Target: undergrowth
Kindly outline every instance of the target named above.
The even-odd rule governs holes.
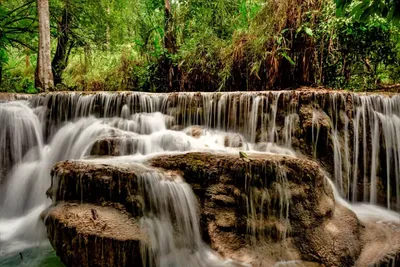
[[[351,16],[337,17],[333,0],[250,0],[183,1],[178,4],[173,2],[172,19],[169,23],[175,41],[173,49],[165,47],[163,1],[152,1],[135,3],[135,8],[126,11],[132,13],[130,35],[113,41],[111,46],[93,41],[83,43],[73,49],[62,77],[62,84],[58,84],[54,90],[90,90],[97,91],[138,90],[155,92],[178,91],[217,91],[278,89],[301,86],[322,86],[355,90],[375,89],[385,84],[391,84],[400,82],[400,47],[398,26],[383,19],[375,17],[363,22],[354,20]],[[23,92],[34,93],[35,52],[21,53],[21,48],[13,48],[8,51],[8,60],[3,66],[3,75],[1,91]],[[110,36],[118,36],[118,24],[115,28],[109,28]],[[345,12],[350,13],[355,4],[349,6]],[[130,16],[121,11],[124,15],[124,20],[128,20]]]

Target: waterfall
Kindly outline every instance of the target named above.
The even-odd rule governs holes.
[[[0,104],[0,124],[2,125],[0,129],[0,185],[6,173],[17,163],[21,162],[26,153],[36,146],[39,149],[31,153],[37,153],[41,151],[43,144],[40,122],[33,110],[29,106],[27,101],[16,101],[16,102],[12,102]]]
[[[245,184],[248,189],[248,197],[246,197],[247,217],[247,232],[251,234],[253,243],[257,243],[257,240],[263,240],[266,238],[267,234],[264,229],[265,225],[263,225],[264,217],[270,220],[274,219],[275,223],[283,228],[282,232],[278,238],[279,239],[284,240],[290,231],[289,213],[290,199],[291,198],[290,193],[289,186],[286,175],[286,171],[277,164],[276,168],[277,172],[276,182],[269,191],[267,188],[259,188]],[[246,178],[248,183],[252,178],[252,171],[250,169],[245,171],[248,173]],[[271,178],[265,173],[263,183],[267,184],[267,180]],[[264,169],[261,173],[266,170]]]
[[[85,118],[73,123],[69,123],[62,127],[54,136],[48,145],[43,147],[39,147],[40,153],[29,153],[25,156],[23,161],[19,162],[7,176],[5,183],[1,188],[0,203],[1,210],[0,227],[0,241],[1,254],[11,251],[19,250],[21,245],[25,246],[24,242],[33,243],[37,241],[38,237],[34,234],[36,225],[39,223],[39,214],[51,203],[46,197],[46,191],[50,186],[51,179],[50,174],[51,167],[58,161],[69,159],[75,159],[83,157],[90,143],[94,141],[96,137],[108,130],[109,126],[94,118]]]
[[[50,93],[33,96],[24,100],[0,103],[0,169],[0,254],[15,253],[31,245],[39,239],[35,234],[40,214],[50,202],[46,197],[46,191],[50,185],[50,170],[57,161],[103,155],[100,150],[106,147],[115,152],[112,156],[129,155],[135,160],[160,154],[194,151],[236,153],[243,151],[313,157],[329,170],[337,190],[337,195],[348,201],[381,205],[395,211],[400,211],[400,96],[361,95],[342,92],[338,93],[290,91],[273,92],[187,93],[156,94],[135,92],[107,93]],[[148,173],[141,178],[143,194],[151,194],[144,212],[143,226],[151,235],[151,245],[142,250],[158,267],[163,262],[182,260],[183,265],[204,266],[230,266],[201,241],[195,196],[181,177],[168,177],[159,173]],[[270,200],[271,191],[249,189],[248,210],[249,218],[255,217],[255,209],[263,209]],[[277,188],[280,202],[275,204],[280,207],[280,214],[274,214],[285,222],[288,215],[289,206],[284,188]],[[249,232],[257,234],[257,226],[249,219]],[[196,249],[196,253],[185,253],[188,248]],[[204,265],[198,261],[199,257],[209,263]],[[181,232],[182,236],[175,237],[174,230]],[[169,200],[163,204],[161,196]],[[161,227],[169,232],[160,232]],[[156,251],[161,247],[167,250]],[[173,228],[177,223],[178,229]]]
[[[204,244],[201,238],[197,204],[197,200],[189,184],[185,183],[180,176],[168,176],[158,172],[146,172],[140,176],[140,189],[143,198],[146,204],[143,212],[145,215],[141,220],[142,229],[146,232],[149,237],[149,242],[143,242],[141,247],[142,259],[145,259],[144,266],[152,266],[165,267],[172,266],[215,267],[246,266],[234,262],[230,260],[224,260]]]

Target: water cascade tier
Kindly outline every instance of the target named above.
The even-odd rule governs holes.
[[[272,266],[400,266],[400,95],[358,94],[305,89],[295,91],[211,93],[181,93],[159,94],[132,92],[110,93],[51,93],[29,96],[15,94],[0,102],[0,120],[3,126],[0,132],[0,261],[35,246],[42,245],[48,239],[63,263],[68,266],[151,266],[158,267],[181,266],[214,267]]]

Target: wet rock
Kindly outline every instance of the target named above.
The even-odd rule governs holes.
[[[190,127],[185,130],[186,134],[195,138],[198,138],[203,135],[204,130],[201,127],[197,126],[194,126]]]
[[[105,137],[97,140],[94,143],[91,150],[90,155],[97,156],[119,156],[132,154],[136,153],[138,146],[138,140],[132,137]]]
[[[396,224],[381,221],[383,222],[364,222],[361,232],[361,241],[363,246],[361,254],[356,263],[356,267],[377,266],[400,266],[400,221]]]
[[[27,100],[33,97],[32,96],[31,94],[12,93],[10,93],[0,92],[0,103],[5,102],[13,101],[14,100]]]
[[[221,228],[234,228],[236,224],[237,218],[236,219],[236,214],[235,212],[231,210],[232,211],[227,210],[229,211],[224,210],[226,211],[222,211],[217,214],[215,220],[216,225]]]
[[[164,115],[166,125],[167,129],[169,129],[175,126],[176,122],[176,120],[174,116],[166,115]]]
[[[130,208],[135,215],[141,210],[140,205],[141,201],[138,198],[138,174],[148,170],[139,164],[103,164],[97,161],[64,161],[56,164],[52,170],[52,185],[47,194],[52,198],[54,202],[63,201],[78,201],[101,204],[105,201],[110,201],[123,204]]]
[[[141,231],[137,221],[122,207],[117,205],[101,206],[89,204],[64,203],[49,209],[45,216],[44,222],[47,228],[48,237],[58,256],[65,265],[71,267],[108,266],[142,266],[139,241],[147,239]]]
[[[200,183],[204,191],[203,216],[207,217],[208,233],[212,248],[216,248],[219,252],[237,256],[243,252],[243,247],[254,247],[259,242],[265,242],[271,245],[286,241],[289,237],[292,241],[291,250],[296,251],[306,260],[323,263],[328,266],[346,266],[354,264],[361,250],[359,239],[358,222],[354,214],[349,210],[335,207],[332,191],[325,181],[324,175],[317,164],[310,161],[289,157],[272,155],[270,156],[248,155],[249,161],[242,160],[235,156],[217,155],[202,153],[190,153],[182,155],[159,157],[152,160],[152,166],[181,171],[185,179],[190,183]],[[273,262],[274,257],[270,256],[260,262],[258,266],[265,266],[269,262]],[[226,239],[234,240],[228,244],[224,244]],[[337,231],[345,227],[347,231]],[[235,227],[232,226],[235,219]]]
[[[244,138],[238,134],[227,134],[224,139],[224,143],[225,147],[228,147],[239,148],[243,146],[243,140]]]
[[[332,189],[319,165],[311,161],[287,156],[250,154],[244,159],[234,155],[199,153],[188,153],[156,157],[150,160],[148,166],[131,163],[118,164],[100,160],[68,161],[56,164],[52,171],[54,192],[50,192],[57,205],[49,214],[50,223],[46,220],[50,240],[63,262],[75,267],[76,262],[70,254],[81,251],[83,241],[92,253],[77,257],[85,262],[99,262],[102,257],[98,248],[98,240],[113,240],[105,243],[110,253],[118,255],[124,251],[124,260],[138,258],[139,254],[130,240],[126,241],[130,252],[123,248],[118,238],[102,235],[103,221],[107,214],[114,214],[120,212],[121,216],[109,216],[116,220],[114,229],[118,229],[117,221],[125,222],[133,216],[139,217],[145,201],[138,193],[137,178],[139,174],[156,168],[160,171],[167,172],[173,177],[179,174],[192,186],[197,198],[203,239],[214,249],[224,256],[256,266],[275,266],[282,258],[296,261],[305,260],[308,266],[367,266],[371,263],[381,266],[398,262],[400,247],[399,241],[400,225],[362,224],[351,210],[335,202]],[[62,203],[57,200],[87,202],[86,204]],[[121,256],[113,256],[114,265],[121,262]],[[61,240],[65,240],[67,250],[60,246]],[[126,266],[124,261],[119,266]],[[115,233],[110,230],[105,233]],[[110,201],[115,203],[110,206]]]
[[[321,222],[309,220],[308,230],[298,231],[300,230],[296,224],[292,225],[296,232],[295,242],[302,252],[305,259],[315,261],[321,261],[329,266],[353,266],[361,251],[361,243],[359,239],[359,228],[358,221],[354,213],[347,209],[341,206],[336,206],[332,217],[324,217],[319,221]],[[296,209],[297,205],[293,208]]]

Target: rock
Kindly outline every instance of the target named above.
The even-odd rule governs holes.
[[[0,92],[0,103],[7,102],[15,100],[27,100],[31,98],[32,98],[33,95],[29,94],[13,93]]]
[[[363,247],[361,254],[356,263],[356,267],[379,266],[400,266],[400,220],[397,225],[383,222],[364,222],[361,232],[361,240]]]
[[[238,134],[227,134],[224,139],[224,143],[225,147],[228,147],[239,148],[243,146],[243,143],[244,137],[243,137]]]
[[[215,222],[218,227],[223,228],[232,228],[235,226],[237,218],[236,219],[236,215],[234,211],[222,211],[216,215],[216,220]]]
[[[239,154],[235,155],[200,153],[187,153],[155,157],[149,161],[147,165],[97,160],[67,161],[56,164],[53,169],[53,200],[57,200],[55,208],[50,210],[46,224],[51,242],[64,263],[70,266],[76,266],[78,260],[94,266],[103,259],[98,246],[107,247],[107,254],[120,255],[124,252],[126,262],[121,262],[121,256],[108,256],[105,263],[112,265],[125,266],[140,256],[132,240],[144,240],[134,235],[127,235],[126,245],[129,251],[123,247],[121,238],[125,230],[118,230],[120,226],[134,221],[133,216],[140,218],[144,201],[138,191],[138,175],[149,170],[167,172],[168,176],[175,177],[178,173],[192,186],[199,202],[198,206],[203,239],[223,256],[255,266],[282,266],[279,260],[286,259],[307,266],[368,266],[372,264],[387,266],[398,263],[400,248],[400,225],[390,225],[375,223],[361,223],[351,210],[335,202],[332,189],[319,165],[312,161],[286,156],[247,153],[247,158],[240,158]],[[90,252],[83,252],[76,261],[71,255],[75,253],[81,253],[82,241]],[[112,224],[116,226],[106,231],[105,237],[102,229]],[[82,201],[87,203],[75,204],[70,201]],[[62,242],[66,243],[66,248],[61,247]],[[59,200],[68,201],[64,205]],[[102,240],[102,245],[98,245],[98,240]],[[105,219],[115,221],[105,222]]]
[[[146,237],[140,230],[138,223],[125,209],[120,206],[100,206],[89,204],[80,204],[68,202],[60,204],[55,207],[49,209],[45,217],[44,221],[47,228],[48,237],[53,247],[56,251],[57,255],[66,266],[73,267],[112,266],[142,266],[142,261],[140,251],[140,241],[146,242]]]
[[[153,152],[166,151],[186,151],[191,149],[191,143],[188,139],[185,133],[168,130],[154,133],[150,135],[138,137],[134,135],[125,136],[109,137],[108,136],[102,137],[95,141],[91,149],[90,155],[94,156],[114,156],[133,155],[137,153],[144,154],[148,154]]]
[[[243,253],[243,247],[250,248],[260,246],[259,242],[268,244],[272,246],[283,245],[289,237],[292,245],[289,249],[295,251],[304,259],[322,263],[328,266],[346,266],[354,264],[361,250],[358,232],[358,221],[354,214],[349,210],[342,207],[335,207],[332,190],[325,181],[324,175],[317,164],[311,161],[289,157],[273,155],[265,155],[261,156],[248,154],[248,162],[236,156],[218,155],[202,153],[188,153],[183,155],[165,156],[158,157],[152,160],[152,166],[181,171],[187,182],[199,184],[204,190],[203,205],[204,209],[202,212],[206,218],[211,246],[225,255],[229,255],[236,259]],[[268,266],[279,259],[271,255],[261,260],[256,260],[260,266]],[[347,230],[337,231],[344,228]]]
[[[119,156],[133,154],[137,152],[138,146],[138,139],[131,137],[105,137],[97,140],[94,143],[91,150],[90,155],[97,156]]]
[[[138,192],[137,175],[149,170],[142,165],[133,163],[124,165],[118,164],[105,164],[100,162],[82,161],[64,161],[56,164],[52,170],[52,186],[48,191],[48,195],[53,198],[53,202],[64,201],[78,201],[101,204],[105,201],[110,201],[123,204],[130,208],[135,215],[141,211],[141,201]]]
[[[193,127],[186,128],[184,132],[186,132],[186,134],[195,138],[198,138],[203,135],[203,131],[204,131],[201,127],[197,126],[191,126]]]
[[[357,218],[353,212],[342,206],[337,205],[334,210],[333,217],[322,217],[322,220],[318,223],[311,221],[308,229],[301,231],[298,226],[294,224],[292,228],[298,231],[295,236],[295,242],[302,252],[305,259],[313,261],[320,261],[329,266],[353,266],[361,251],[361,243],[359,239],[359,227]],[[295,203],[294,209],[298,208]]]

